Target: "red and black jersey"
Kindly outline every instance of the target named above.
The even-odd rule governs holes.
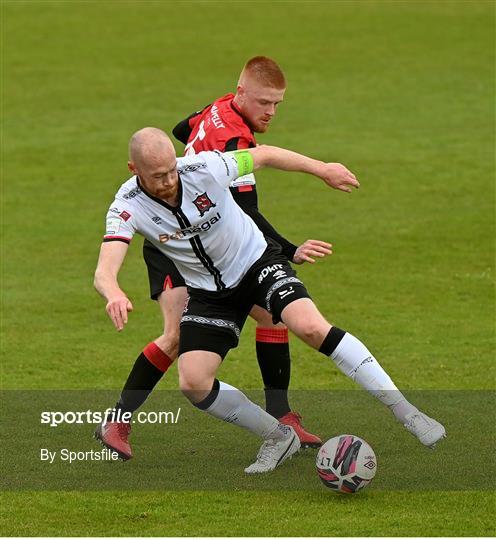
[[[253,133],[234,102],[234,95],[231,93],[219,98],[203,109],[193,114],[175,126],[173,133],[175,137],[186,145],[185,150],[186,155],[194,154],[204,151],[218,150],[224,152],[255,147],[256,141]],[[233,182],[230,187],[232,195],[238,204],[254,221],[265,236],[274,240],[281,245],[283,252],[290,262],[292,260],[297,247],[280,235],[258,210],[255,175],[250,174],[239,178]]]
[[[257,146],[256,141],[253,133],[233,101],[234,94],[227,94],[198,112],[191,115],[185,120],[181,122],[174,128],[173,135],[186,145],[185,155],[215,149],[222,152],[253,147]]]

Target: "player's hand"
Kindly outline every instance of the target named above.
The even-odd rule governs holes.
[[[332,254],[332,244],[325,242],[317,240],[307,240],[305,243],[298,247],[293,258],[293,263],[298,264],[303,264],[304,262],[315,263],[315,258],[321,258],[327,255]]]
[[[124,326],[128,321],[128,312],[132,312],[133,308],[131,301],[125,296],[120,296],[109,300],[106,306],[106,311],[113,323],[115,327],[119,332],[123,330]]]
[[[352,191],[352,187],[358,189],[360,185],[354,174],[343,165],[339,163],[326,163],[323,170],[321,177],[328,185],[335,189],[350,193]]]

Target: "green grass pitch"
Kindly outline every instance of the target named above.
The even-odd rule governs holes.
[[[312,237],[335,243],[331,259],[298,269],[320,309],[335,323],[364,339],[400,387],[408,391],[494,391],[494,2],[479,1],[394,1],[382,0],[302,2],[1,1],[2,183],[2,389],[7,390],[119,390],[139,349],[161,331],[158,309],[148,298],[146,271],[140,256],[141,240],[134,241],[120,280],[136,306],[126,330],[117,336],[105,315],[103,303],[91,287],[107,207],[117,187],[127,178],[126,151],[130,133],[148,124],[170,130],[178,120],[235,87],[239,71],[247,58],[262,53],[278,60],[287,75],[289,89],[269,132],[258,140],[345,164],[357,174],[363,187],[350,196],[327,189],[312,177],[264,171],[257,176],[262,211],[287,237],[299,242]],[[279,474],[277,488],[271,490],[270,476],[262,480],[261,490],[208,490],[209,461],[201,463],[208,483],[204,490],[107,490],[105,485],[89,490],[6,490],[2,495],[1,534],[13,536],[170,536],[383,536],[494,536],[494,477],[476,489],[371,489],[353,497],[340,497],[323,489],[292,491],[291,474],[298,475],[298,460],[289,463],[287,478]],[[293,339],[292,390],[353,390],[354,386],[332,364]],[[248,322],[239,347],[224,362],[219,377],[246,390],[261,387],[253,346],[254,327]],[[172,435],[159,444],[165,465],[186,461]],[[162,390],[178,388],[175,366],[159,385]],[[494,409],[478,434],[493,440]],[[325,418],[331,431],[334,411],[323,408],[310,414]],[[452,476],[472,474],[452,460]],[[23,448],[23,434],[17,433],[8,448]],[[11,471],[12,455],[2,453],[2,469]],[[456,419],[446,448],[457,443]],[[115,464],[115,475],[124,475],[127,464]],[[462,403],[457,414],[470,430]],[[132,442],[140,449],[140,430],[136,428]],[[426,449],[419,461],[433,459]],[[10,402],[4,399],[2,417]]]

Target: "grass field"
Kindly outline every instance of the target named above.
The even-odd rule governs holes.
[[[2,241],[1,245],[2,311],[2,418],[15,414],[8,391],[29,391],[35,403],[52,390],[119,390],[140,348],[160,333],[161,323],[157,307],[149,301],[145,267],[140,255],[141,240],[134,241],[120,279],[136,308],[125,331],[118,336],[107,319],[103,303],[91,287],[107,206],[127,174],[127,142],[131,133],[147,124],[170,130],[177,121],[234,87],[243,62],[257,54],[272,56],[283,66],[289,89],[269,132],[258,139],[332,161],[342,161],[357,174],[363,187],[351,196],[329,191],[310,177],[271,172],[257,175],[262,210],[283,234],[296,242],[315,237],[333,242],[335,255],[315,266],[298,269],[320,309],[335,323],[362,338],[401,388],[409,392],[480,391],[481,398],[494,389],[494,2],[477,1],[181,2],[144,1],[30,2],[1,0],[2,38]],[[205,468],[206,487],[201,490],[113,489],[105,481],[95,490],[53,489],[48,478],[35,490],[10,485],[2,495],[1,534],[12,536],[120,535],[420,536],[486,536],[495,534],[494,476],[478,489],[462,487],[371,489],[355,497],[339,497],[323,489],[291,490],[291,476],[301,474],[296,458],[272,491],[270,476],[263,479],[258,490],[208,488],[209,462],[189,464]],[[292,389],[304,392],[354,389],[329,361],[293,340]],[[223,364],[219,378],[248,390],[261,387],[253,346],[254,327],[248,322],[239,346]],[[470,461],[451,459],[473,424],[461,398],[458,411],[450,410],[452,436],[432,454],[418,451],[415,464],[444,456],[454,476],[471,476]],[[333,419],[333,408],[312,409],[310,400],[301,411],[330,437],[344,419]],[[155,446],[166,464],[188,463],[172,436]],[[2,452],[2,467],[12,478],[16,448],[23,449],[24,433],[9,434],[9,452]],[[489,400],[487,423],[477,423],[477,435],[485,445],[494,440],[494,400]],[[164,390],[177,389],[177,371],[174,366],[159,387]],[[406,437],[384,412],[384,430]],[[202,444],[203,428],[191,429],[192,444]],[[127,464],[114,464],[115,475],[125,479]],[[224,425],[219,435],[238,436],[233,427]],[[231,467],[241,470],[250,451]],[[139,450],[140,428],[131,440]],[[386,465],[379,471],[385,478],[392,472]],[[462,451],[479,453],[467,443]],[[313,458],[299,455],[302,464]]]

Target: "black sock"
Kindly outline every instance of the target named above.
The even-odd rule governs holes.
[[[333,326],[330,330],[328,334],[325,338],[319,349],[319,351],[327,356],[331,355],[337,347],[347,332],[337,327]]]
[[[287,329],[271,328],[257,328],[256,333],[256,347],[257,357],[265,388],[266,411],[276,418],[280,418],[291,411],[288,399],[288,389],[290,378],[290,356]]]
[[[139,408],[146,400],[153,389],[162,377],[164,372],[154,366],[142,352],[138,357],[133,367],[123,388],[120,398],[115,407],[117,411],[119,409],[124,412],[133,412]]]

